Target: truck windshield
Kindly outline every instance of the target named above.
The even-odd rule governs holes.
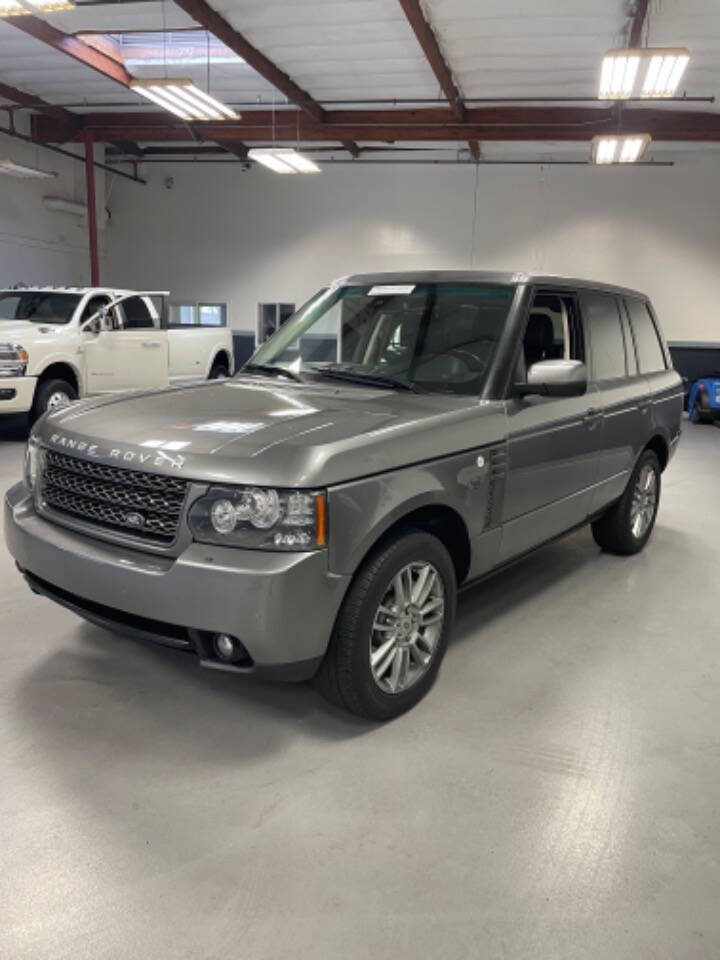
[[[420,391],[476,394],[481,391],[498,341],[508,316],[516,287],[512,286],[450,282],[337,287],[324,290],[302,308],[253,356],[250,367],[273,367],[310,378],[342,376],[350,382],[376,381],[378,386],[402,386]]]
[[[80,300],[80,295],[76,294],[42,291],[25,291],[0,291],[0,320],[20,320],[51,324],[66,324],[71,319]]]

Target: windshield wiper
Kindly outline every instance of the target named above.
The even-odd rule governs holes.
[[[313,371],[320,376],[365,385],[404,390],[410,392],[419,393],[418,389],[412,384],[390,376],[367,374],[360,372],[332,367],[326,367],[320,368],[316,367]]]
[[[303,382],[302,378],[293,371],[278,365],[268,364],[256,364],[248,363],[243,366],[240,372],[248,371],[267,374],[273,376],[284,376],[296,382]]]

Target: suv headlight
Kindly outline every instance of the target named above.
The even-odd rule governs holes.
[[[324,491],[304,491],[254,487],[238,488],[214,487],[192,505],[189,515],[189,525],[195,541],[254,549],[303,552],[324,548],[327,542],[326,496]]]
[[[29,356],[26,350],[20,344],[0,343],[0,377],[11,377],[24,376],[26,371],[29,360]]]
[[[24,480],[25,484],[30,491],[34,490],[42,465],[42,448],[37,438],[31,435],[26,446],[24,460]]]

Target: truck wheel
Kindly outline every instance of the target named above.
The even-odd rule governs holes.
[[[66,381],[59,379],[50,379],[40,382],[37,387],[30,416],[31,422],[33,422],[48,411],[65,405],[78,398],[74,387]]]
[[[599,519],[592,523],[592,530],[595,541],[603,550],[624,555],[634,554],[643,549],[653,530],[658,509],[661,485],[660,464],[657,456],[652,450],[646,450],[640,457],[631,476],[622,498],[605,512]]]
[[[420,530],[406,530],[387,541],[370,556],[355,576],[339,613],[327,653],[316,678],[317,685],[326,698],[360,716],[374,721],[387,721],[405,712],[423,698],[434,682],[446,649],[454,618],[457,588],[453,564],[446,547],[435,537]]]
[[[223,379],[229,377],[229,370],[226,362],[222,360],[216,360],[213,364],[208,377],[209,380],[218,379]]]

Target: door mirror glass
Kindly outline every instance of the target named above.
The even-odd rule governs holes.
[[[557,397],[583,395],[587,389],[587,369],[585,364],[577,360],[551,359],[536,362],[529,367],[527,374],[527,382],[516,384],[516,394],[521,396],[534,395],[553,396]]]

